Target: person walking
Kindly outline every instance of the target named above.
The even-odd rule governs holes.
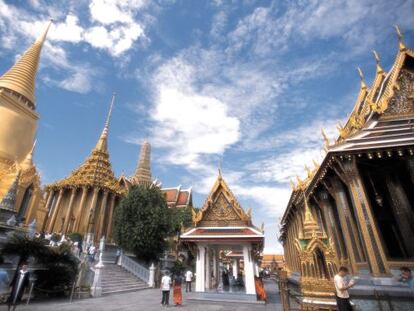
[[[30,274],[28,270],[28,266],[26,262],[22,262],[20,270],[16,272],[14,277],[10,285],[11,289],[11,293],[7,301],[8,309],[8,311],[12,310],[16,310],[16,305],[20,302],[22,297],[25,290],[29,285],[29,282]]]
[[[177,274],[179,275],[174,276],[173,285],[173,302],[175,306],[179,306],[182,305],[182,279],[181,275]]]
[[[96,247],[92,244],[89,248],[88,251],[89,259],[90,263],[93,263],[95,260],[96,251]]]
[[[121,250],[118,248],[116,252],[116,256],[114,264],[117,265],[120,257],[121,255]]]
[[[186,292],[190,292],[192,291],[191,284],[192,286],[192,282],[193,274],[191,270],[188,270],[185,275],[186,287]]]
[[[335,275],[334,279],[334,283],[336,291],[336,299],[337,303],[338,311],[351,311],[353,310],[349,300],[349,296],[348,289],[353,287],[355,285],[355,281],[352,279],[348,282],[346,278],[346,277],[349,273],[349,271],[347,267],[341,266],[339,269],[338,273]]]
[[[168,306],[169,304],[169,299],[171,284],[171,276],[170,278],[169,273],[168,270],[162,278],[161,281],[162,298],[161,305],[164,306]]]

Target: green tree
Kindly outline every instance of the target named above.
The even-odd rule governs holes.
[[[115,210],[114,217],[114,237],[117,244],[126,250],[134,253],[138,259],[148,262],[157,260],[166,247],[166,239],[171,231],[170,211],[167,206],[165,199],[158,187],[149,187],[138,185],[140,186],[132,186],[129,191],[127,196],[123,199],[119,207]]]
[[[171,230],[170,235],[175,235],[180,232],[181,232],[181,227],[186,228],[192,225],[192,212],[190,207],[183,207],[179,208],[174,208],[170,209],[170,216]]]

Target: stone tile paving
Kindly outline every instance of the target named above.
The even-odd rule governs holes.
[[[112,295],[96,298],[76,300],[72,303],[65,301],[59,301],[39,303],[34,303],[27,306],[23,304],[17,308],[20,311],[69,311],[73,310],[80,311],[96,311],[119,310],[125,311],[134,310],[157,311],[167,309],[160,305],[161,293],[159,289],[149,289],[145,290],[117,295]],[[280,303],[277,285],[272,281],[265,281],[265,285],[269,298],[269,303],[265,305],[246,305],[227,303],[187,303],[185,299],[185,291],[184,293],[183,306],[179,308],[170,305],[168,309],[199,311],[282,311],[282,307]],[[172,297],[169,298],[171,303]]]

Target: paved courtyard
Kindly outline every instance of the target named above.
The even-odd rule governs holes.
[[[74,300],[74,303],[69,303],[68,300],[64,301],[41,303],[33,303],[28,306],[24,305],[20,306],[17,310],[36,311],[67,311],[72,310],[81,311],[93,311],[120,310],[124,311],[135,310],[139,310],[152,311],[165,309],[160,306],[161,293],[159,289],[149,289],[136,292],[127,293],[118,295],[111,295],[93,299]],[[269,303],[266,305],[244,305],[229,303],[214,303],[210,302],[206,303],[187,302],[185,298],[185,291],[184,294],[183,305],[179,310],[206,311],[271,311],[281,311],[282,309],[279,299],[277,285],[272,281],[265,281],[265,286],[269,296]],[[171,306],[168,308],[177,309]]]

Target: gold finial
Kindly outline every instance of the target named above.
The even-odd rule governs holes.
[[[371,51],[373,52],[376,63],[376,67],[377,73],[382,73],[383,71],[383,69],[380,64],[380,59],[379,55],[376,50]]]
[[[43,44],[47,36],[47,34],[53,22],[53,19],[50,19],[48,24],[47,24],[46,28],[43,32],[38,38],[35,42],[36,43],[38,43]]]
[[[296,186],[294,182],[292,181],[294,180],[290,180],[290,184],[293,191],[296,189]]]
[[[319,164],[316,160],[312,159],[313,164],[316,170],[317,169],[318,169],[320,165]]]
[[[323,128],[321,128],[321,133],[323,137],[324,141],[324,143],[327,150],[330,145],[330,143],[329,139],[326,134]]]
[[[221,159],[219,159],[218,166],[218,174],[221,179],[222,176],[222,163]]]
[[[405,44],[403,42],[403,35],[398,25],[393,26],[395,27],[399,43],[399,49],[400,51],[404,51],[406,48]]]
[[[298,183],[298,186],[301,187],[303,183],[303,182],[298,175],[296,175],[296,179]]]
[[[105,124],[104,129],[104,130],[106,133],[107,134],[109,127],[110,120],[112,113],[114,103],[116,94],[115,91],[112,96],[110,107]]]
[[[360,67],[357,67],[358,72],[360,77],[361,83],[361,88],[366,88],[367,86],[365,82],[364,74],[363,73]]]
[[[311,171],[307,165],[304,166],[307,173],[308,178],[311,177]]]

